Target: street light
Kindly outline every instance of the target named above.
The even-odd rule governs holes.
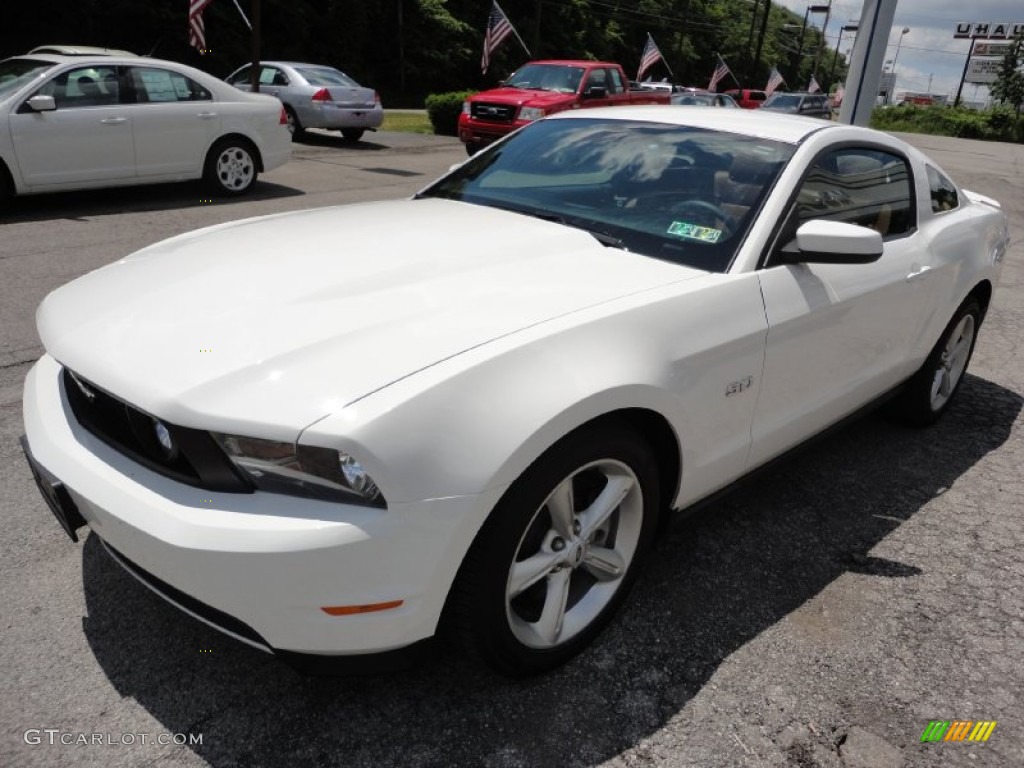
[[[828,14],[830,11],[830,4],[828,5],[809,5],[806,10],[798,42],[798,47],[795,59],[797,63],[791,64],[792,76],[795,83],[799,80],[799,69],[802,58],[805,37],[809,14],[814,13],[824,13]]]
[[[828,88],[830,88],[834,79],[838,56],[842,41],[843,34],[849,31],[856,33],[860,27],[856,24],[846,25],[841,27],[838,38],[829,76]]]
[[[891,103],[891,99],[892,95],[895,91],[896,81],[896,68],[903,37],[910,32],[910,27],[904,27],[900,34],[895,55],[892,64],[892,89],[889,98],[888,103]]]

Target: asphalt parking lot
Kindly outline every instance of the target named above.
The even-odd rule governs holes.
[[[56,286],[159,239],[208,224],[279,211],[409,195],[465,155],[457,141],[429,136],[373,134],[355,147],[316,132],[296,149],[293,162],[265,176],[252,197],[239,201],[213,201],[192,184],[17,199],[0,217],[0,571],[0,766],[345,766],[485,766],[492,768],[587,766],[799,766],[803,768],[1024,765],[1024,440],[1024,147],[923,136],[904,137],[928,152],[962,185],[999,199],[1011,217],[1013,244],[960,398],[943,421],[926,431],[909,430],[872,415],[671,529],[654,554],[629,607],[588,652],[552,675],[519,683],[495,677],[447,649],[416,669],[394,675],[362,678],[308,678],[183,616],[119,570],[93,537],[74,546],[59,529],[36,490],[20,451],[22,381],[41,350],[33,323],[34,307]],[[998,720],[987,743],[919,743],[930,720]]]

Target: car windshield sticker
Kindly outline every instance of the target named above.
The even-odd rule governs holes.
[[[671,226],[667,230],[668,234],[676,235],[687,239],[710,243],[716,243],[721,236],[722,230],[706,227],[684,222],[672,222]]]

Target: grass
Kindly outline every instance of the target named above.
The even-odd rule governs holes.
[[[391,131],[432,134],[433,130],[428,117],[425,112],[406,112],[390,110],[385,113],[383,124],[379,129],[383,131]]]

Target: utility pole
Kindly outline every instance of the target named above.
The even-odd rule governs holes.
[[[398,38],[398,63],[400,86],[400,91],[404,96],[405,90],[405,69],[404,46],[403,13],[403,0],[396,0],[397,12]]]
[[[748,36],[747,50],[748,58],[752,56],[753,49],[754,31],[756,26],[757,14],[759,7],[759,0],[753,0],[753,5]],[[748,79],[753,73],[753,69],[755,64],[754,60],[750,58],[750,71],[748,74]]]
[[[827,28],[830,18],[832,0],[828,0],[825,12],[825,21],[821,31],[821,38],[816,52],[813,70],[813,76],[816,81],[818,76],[820,60],[822,51],[826,44],[826,34]]]
[[[252,29],[251,32],[251,58],[250,83],[252,92],[259,92],[260,64],[261,57],[260,50],[261,26],[261,0],[251,0]]]
[[[766,0],[764,14],[758,38],[757,47],[754,62],[755,69],[760,66],[760,61],[770,13],[771,9],[771,0]]]

